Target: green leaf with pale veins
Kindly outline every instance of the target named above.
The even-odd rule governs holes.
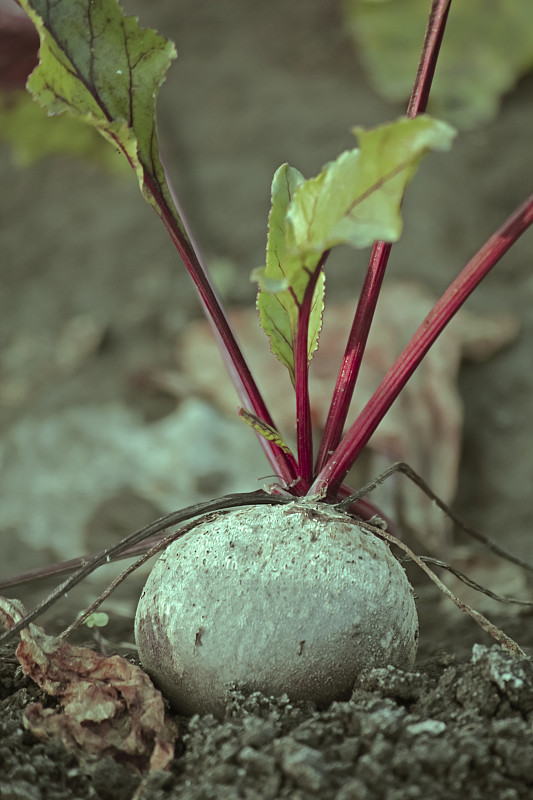
[[[53,115],[67,112],[93,126],[119,150],[123,152],[136,173],[144,196],[160,215],[164,203],[183,232],[183,225],[174,206],[159,158],[155,119],[155,105],[157,96],[171,62],[176,56],[175,46],[153,30],[140,28],[137,18],[124,16],[116,0],[65,0],[61,2],[46,0],[20,0],[20,4],[36,25],[41,41],[39,66],[32,73],[27,84],[34,97]]]
[[[347,244],[357,248],[369,246],[376,240],[396,241],[401,234],[402,224],[400,209],[405,188],[423,157],[431,149],[448,150],[456,132],[448,125],[425,115],[412,120],[404,119],[369,130],[355,129],[361,147],[343,153],[333,162],[327,164],[317,177],[307,180],[295,169],[285,164],[280,167],[274,176],[265,268],[255,271],[254,277],[259,282],[258,307],[261,325],[270,339],[272,351],[288,369],[293,383],[295,382],[294,353],[296,346],[300,313],[306,289],[315,277],[323,254],[336,245]],[[324,276],[320,273],[314,291],[308,331],[308,360],[317,348],[322,321],[324,289]]]
[[[403,119],[370,130],[354,129],[360,144],[359,148],[342,153],[335,161],[327,164],[317,177],[301,184],[296,190],[287,213],[287,219],[291,227],[295,248],[300,254],[321,253],[339,244],[348,244],[357,248],[369,246],[376,240],[394,242],[400,237],[402,228],[400,208],[405,188],[423,157],[430,149],[449,150],[455,131],[447,124],[426,116],[420,116],[413,120]]]
[[[255,271],[254,277],[260,283],[257,304],[262,328],[270,338],[272,351],[287,368],[294,384],[294,351],[298,326],[299,313],[306,288],[319,260],[317,256],[303,257],[297,252],[292,236],[292,229],[287,224],[287,213],[293,196],[298,187],[305,184],[305,179],[298,170],[284,164],[276,171],[272,185],[272,205],[270,214],[265,268]],[[324,288],[324,275],[320,274],[314,291],[308,331],[308,359],[317,347],[322,320]]]

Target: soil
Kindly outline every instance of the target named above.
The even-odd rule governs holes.
[[[177,337],[200,312],[196,297],[154,215],[147,210],[134,181],[108,174],[97,166],[57,156],[29,167],[16,166],[6,148],[0,150],[0,229],[1,274],[0,319],[2,389],[0,393],[1,575],[9,575],[96,549],[167,511],[231,491],[255,489],[267,469],[252,439],[201,402],[154,391],[146,376],[153,369],[175,369]],[[503,652],[467,618],[447,609],[435,589],[417,583],[421,630],[419,659],[412,674],[386,668],[363,673],[350,699],[323,709],[290,703],[287,698],[242,697],[237,689],[229,694],[225,718],[180,719],[177,753],[170,772],[151,775],[142,798],[333,798],[343,800],[426,798],[533,798],[533,670],[530,661]],[[308,176],[352,142],[350,126],[378,124],[404,111],[380,99],[371,88],[341,22],[337,4],[273,0],[267,4],[230,0],[222,4],[161,0],[150,5],[128,2],[124,6],[177,42],[180,55],[160,95],[160,137],[166,163],[223,297],[234,306],[254,302],[248,272],[263,261],[270,180],[278,164],[288,160]],[[525,558],[531,529],[533,290],[530,232],[511,250],[468,303],[474,310],[515,312],[522,324],[520,339],[490,362],[464,366],[459,379],[465,406],[463,458],[455,507],[461,517]],[[506,98],[492,123],[460,136],[452,155],[432,156],[410,189],[405,204],[406,230],[391,259],[391,275],[421,280],[440,293],[481,244],[528,193],[533,79],[529,76]],[[1,800],[131,798],[139,779],[113,760],[102,760],[86,772],[59,743],[40,744],[22,725],[22,710],[40,691],[20,674],[11,646],[0,658],[0,796]],[[143,575],[128,580],[106,608],[111,620],[104,632],[106,650],[133,656],[132,619]],[[337,300],[358,289],[367,255],[345,251],[332,260],[327,291]],[[108,567],[102,577],[87,582],[43,619],[49,634],[61,630],[109,579]],[[531,616],[501,607],[490,616],[529,653],[533,652]],[[55,582],[9,590],[30,608]]]
[[[246,697],[235,687],[228,690],[225,712],[221,720],[208,715],[176,719],[179,731],[175,758],[169,771],[151,773],[141,785],[141,778],[108,757],[80,769],[74,756],[56,741],[41,743],[21,725],[22,712],[28,702],[40,699],[38,689],[16,669],[16,659],[4,649],[0,664],[1,717],[0,722],[0,797],[4,800],[72,800],[129,800],[138,787],[144,800],[232,798],[358,800],[399,800],[430,797],[439,800],[498,798],[504,800],[533,797],[533,665],[528,657],[513,656],[497,646],[476,643],[465,653],[470,631],[460,624],[454,626],[455,645],[460,654],[441,652],[421,661],[411,673],[390,666],[366,671],[357,679],[351,698],[320,710],[308,702],[291,703],[287,695],[270,699],[258,693]],[[433,603],[426,597],[426,611]]]

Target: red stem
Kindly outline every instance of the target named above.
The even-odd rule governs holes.
[[[426,110],[432,83],[452,0],[433,0],[430,12],[420,60],[414,85],[409,102],[406,114],[407,118],[413,118]]]
[[[372,321],[389,257],[391,245],[383,242],[376,242],[373,247],[371,257],[358,303],[341,366],[338,375],[318,454],[315,473],[320,472],[340,442],[345,424],[364,353]]]
[[[330,251],[328,250],[323,253],[306,286],[303,299],[298,310],[298,327],[294,352],[295,372],[296,416],[298,462],[300,474],[309,487],[312,479],[313,461],[313,448],[311,414],[308,379],[309,367],[309,350],[308,346],[309,324],[310,317],[316,285]]]
[[[180,229],[172,212],[157,185],[146,181],[148,190],[157,204],[157,211],[180,255],[199,293],[208,319],[215,334],[221,352],[242,405],[246,408],[251,408],[256,415],[272,427],[276,427],[240,349],[225,313],[217,297],[206,270],[202,266],[198,256],[185,230]],[[257,436],[274,471],[295,494],[304,494],[310,484],[301,480],[298,466],[293,456],[284,452],[276,445],[262,436]]]
[[[365,350],[369,333],[391,250],[391,245],[384,242],[376,242],[373,247],[370,260],[335,387],[318,454],[315,472],[320,472],[341,440],[342,435]],[[433,0],[421,56],[414,85],[406,113],[407,118],[413,118],[426,110],[431,86],[448,15],[451,0]]]
[[[317,477],[310,490],[310,494],[318,492],[327,485],[329,494],[334,494],[363,448],[404,386],[444,328],[489,271],[533,222],[533,195],[531,195],[513,213],[469,262],[437,302],[393,365],[342,441]]]

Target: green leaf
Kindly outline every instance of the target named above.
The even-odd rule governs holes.
[[[239,408],[239,415],[244,422],[266,439],[276,444],[284,452],[291,455],[291,450],[286,444],[277,430],[263,421],[258,417],[242,408]]]
[[[159,158],[155,119],[156,98],[170,64],[176,56],[175,46],[153,30],[140,28],[137,18],[124,16],[116,0],[68,0],[52,3],[48,0],[20,0],[21,5],[35,23],[41,40],[40,63],[28,79],[28,87],[40,104],[47,108],[50,116],[66,112],[93,126],[121,152],[135,170],[144,196],[161,216],[161,206],[166,205],[183,233],[183,225],[174,206]]]
[[[298,170],[284,164],[275,173],[272,185],[272,205],[270,215],[265,268],[254,271],[254,277],[260,283],[257,304],[262,328],[270,338],[272,351],[287,368],[294,385],[294,355],[300,310],[307,287],[319,260],[316,255],[306,258],[297,253],[291,229],[287,224],[287,214],[295,191],[306,182]],[[316,349],[322,320],[324,288],[324,276],[320,274],[314,292],[308,327],[308,359]]]
[[[357,248],[369,246],[376,240],[394,242],[400,237],[402,228],[400,208],[406,185],[413,175],[422,157],[431,149],[449,150],[454,134],[453,128],[444,123],[426,116],[420,116],[413,120],[403,119],[371,130],[355,129],[361,148],[342,153],[337,160],[326,165],[317,177],[302,184],[297,188],[287,213],[287,219],[291,226],[295,247],[299,253],[321,253],[339,244],[348,244]]]
[[[533,69],[533,3],[528,0],[453,0],[431,94],[430,110],[466,130],[492,118],[497,113],[502,95],[514,86],[520,76]],[[389,0],[383,3],[372,0],[344,0],[343,11],[346,26],[355,39],[358,53],[375,87],[387,98],[396,102],[408,99],[411,90],[427,21],[429,0]]]
[[[85,622],[85,625],[90,628],[97,627],[105,627],[109,622],[109,617],[107,613],[103,612],[94,612],[88,616]]]
[[[254,276],[259,283],[258,306],[261,326],[269,337],[272,351],[289,371],[293,385],[295,381],[294,355],[305,294],[314,286],[308,329],[307,348],[309,361],[317,347],[322,321],[325,278],[321,271],[323,255],[335,246],[345,243],[357,248],[369,246],[376,240],[394,242],[400,237],[402,226],[400,207],[405,188],[423,157],[431,149],[448,150],[455,134],[449,125],[426,116],[420,116],[413,120],[404,119],[369,130],[355,129],[361,147],[343,153],[333,162],[327,164],[317,177],[305,180],[299,171],[285,164],[274,175],[265,268],[255,271]]]

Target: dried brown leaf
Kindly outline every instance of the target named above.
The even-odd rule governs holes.
[[[175,730],[164,718],[163,697],[143,671],[120,656],[104,657],[87,648],[71,645],[65,641],[48,635],[38,626],[31,624],[20,633],[21,639],[16,654],[23,671],[47,694],[57,699],[58,705],[53,708],[44,708],[42,703],[33,703],[24,710],[24,725],[43,742],[53,738],[60,739],[67,748],[74,751],[80,763],[86,764],[107,756],[138,770],[162,770],[168,767],[174,755]],[[21,603],[0,597],[0,621],[8,629],[22,618],[25,612]]]

